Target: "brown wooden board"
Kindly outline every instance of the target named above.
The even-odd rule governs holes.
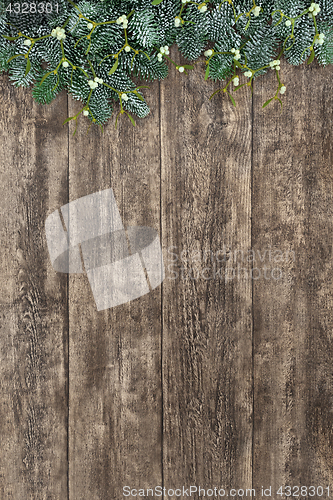
[[[163,450],[164,485],[168,489],[195,486],[204,488],[228,488],[236,484],[251,488],[252,418],[252,344],[251,281],[247,278],[252,264],[245,262],[241,263],[242,271],[238,274],[233,257],[236,251],[247,250],[251,243],[251,102],[245,92],[240,92],[238,108],[233,108],[226,95],[219,94],[210,102],[209,97],[218,86],[204,81],[202,71],[198,68],[186,77],[172,68],[169,77],[161,86],[162,220],[163,247],[167,250],[167,277],[163,284],[163,421],[164,425]],[[196,492],[191,498],[200,498]]]
[[[162,477],[161,446],[162,420],[161,393],[161,286],[147,295],[109,310],[97,311],[86,275],[70,275],[69,295],[70,383],[70,422],[69,426],[70,446],[70,498],[95,500],[122,498],[124,486],[147,488],[150,484],[161,483]],[[115,116],[103,134],[97,126],[86,135],[87,120],[82,120],[74,137],[70,136],[70,146],[69,199],[73,200],[100,190],[112,188],[125,227],[132,226],[149,226],[160,232],[160,182],[159,85],[157,81],[146,93],[152,103],[152,112],[146,120],[138,120],[135,129],[125,115],[119,118],[117,131],[114,127]],[[70,112],[73,116],[80,108],[70,103]]]
[[[276,80],[273,72],[263,80],[258,80],[254,99],[253,130],[253,187],[252,220],[253,248],[263,256],[266,249],[267,254],[262,265],[279,270],[274,272],[275,280],[267,270],[268,279],[254,280],[254,388],[255,392],[254,451],[254,483],[258,489],[263,485],[272,485],[276,492],[280,486],[318,486],[327,487],[332,479],[332,407],[333,397],[332,374],[332,310],[333,290],[332,285],[333,263],[332,259],[333,227],[332,124],[333,110],[332,87],[332,73],[330,68],[323,69],[316,65],[294,69],[284,65],[282,73],[287,89],[284,112],[280,113],[279,104],[261,110],[261,104],[275,93]]]
[[[145,489],[160,485],[171,489],[194,486],[206,488],[255,488],[258,499],[262,488],[271,486],[273,499],[279,486],[328,486],[332,477],[332,237],[332,69],[315,66],[294,68],[282,65],[282,79],[287,86],[282,114],[277,102],[262,110],[262,105],[276,90],[274,72],[256,80],[253,100],[247,88],[237,92],[235,109],[224,94],[208,99],[219,83],[205,82],[199,66],[187,76],[171,67],[168,79],[144,91],[153,111],[134,128],[124,115],[114,130],[114,116],[102,132],[93,126],[86,136],[88,120],[81,118],[75,137],[73,124],[62,127],[62,121],[80,110],[80,104],[61,94],[49,107],[35,104],[28,89],[16,89],[2,75],[0,175],[2,198],[0,214],[1,257],[0,262],[1,353],[0,374],[0,499],[60,500],[98,500],[123,498],[123,486]],[[47,248],[44,224],[47,216],[72,200],[112,187],[124,226],[150,226],[160,234],[166,274],[163,284],[145,296],[112,309],[98,311],[86,275],[60,274],[52,268]]]
[[[0,369],[0,499],[62,499],[67,497],[67,463],[68,365],[68,341],[67,275],[55,273],[51,265],[46,244],[44,225],[46,217],[59,206],[67,202],[67,180],[68,160],[67,133],[61,126],[63,115],[67,114],[67,95],[61,95],[48,108],[36,104],[27,90],[14,88],[8,81],[8,77],[1,76],[1,121],[0,175],[1,195],[0,224],[1,252],[0,257],[0,306],[1,310],[0,329],[1,354]]]

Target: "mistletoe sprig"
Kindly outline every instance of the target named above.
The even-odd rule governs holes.
[[[52,10],[47,12],[43,0],[36,0],[27,14],[24,0],[15,1],[15,10],[9,0],[0,15],[0,70],[8,72],[10,80],[17,86],[32,86],[32,94],[36,101],[43,104],[51,102],[63,88],[74,98],[82,102],[82,107],[76,115],[67,118],[64,122],[76,121],[75,134],[79,117],[84,117],[94,123],[101,127],[111,117],[115,103],[119,106],[115,123],[117,127],[119,116],[126,115],[134,126],[133,114],[143,118],[150,112],[142,92],[146,85],[137,85],[138,78],[145,82],[165,79],[171,66],[185,76],[198,64],[205,66],[204,80],[225,81],[224,85],[213,93],[210,98],[221,92],[229,96],[232,103],[236,107],[235,92],[245,86],[252,90],[255,79],[271,70],[275,72],[278,90],[262,107],[278,101],[282,107],[282,97],[288,88],[281,75],[281,61],[284,57],[291,65],[310,64],[316,59],[322,65],[333,64],[333,0],[320,0],[316,3],[303,0],[176,0],[51,0]],[[187,61],[180,64],[170,57],[170,48],[174,43]]]

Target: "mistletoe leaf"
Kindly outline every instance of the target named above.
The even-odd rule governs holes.
[[[25,74],[26,77],[29,72],[31,67],[31,63],[29,59],[28,57],[27,62]]]
[[[108,74],[111,75],[117,70],[119,62],[119,58],[117,56],[116,61],[112,67]]]
[[[49,75],[53,73],[53,71],[51,71],[47,73],[43,76],[39,85],[41,85]]]
[[[310,65],[313,61],[315,57],[315,53],[314,49],[312,49],[311,54],[307,62],[308,65]]]
[[[231,100],[234,107],[236,107],[236,103],[232,95],[228,92],[227,92]]]
[[[129,113],[125,111],[125,113],[129,118],[134,127],[136,126],[136,124],[133,118]]]
[[[273,101],[274,97],[269,99],[263,104],[262,108],[265,108],[269,103]]]

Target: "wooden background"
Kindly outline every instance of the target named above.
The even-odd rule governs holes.
[[[256,80],[253,99],[247,89],[238,91],[236,109],[221,94],[211,101],[207,99],[219,84],[204,82],[202,71],[197,68],[186,77],[171,69],[168,80],[152,84],[145,94],[153,109],[134,129],[125,116],[114,130],[114,116],[103,132],[94,126],[86,136],[87,121],[82,119],[73,138],[74,125],[61,127],[63,120],[81,108],[63,92],[49,107],[33,103],[30,91],[11,86],[6,75],[1,76],[0,221],[1,252],[0,257],[0,500],[103,500],[124,498],[122,488],[126,485],[132,488],[198,486],[232,488],[256,488],[259,499],[261,486],[274,490],[283,485],[329,486],[333,478],[333,257],[332,252],[333,236],[333,94],[332,69],[315,66],[295,68],[283,66],[283,80],[287,86],[282,114],[278,104],[262,109],[262,103],[276,92],[274,72]],[[159,231],[167,270],[165,282],[150,294],[116,308],[97,312],[86,275],[64,275],[53,271],[48,255],[44,226],[46,216],[71,200],[112,187],[125,225],[148,225]],[[181,264],[188,270],[193,264],[177,262],[178,278],[168,272],[171,247],[174,253],[216,252],[220,250],[265,252],[269,248],[289,253],[278,265],[282,278],[247,279],[246,273],[264,263],[241,262],[244,271],[236,279],[190,279],[180,275]],[[202,270],[208,263],[201,261],[194,264]]]

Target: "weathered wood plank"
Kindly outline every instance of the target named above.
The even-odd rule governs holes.
[[[2,142],[0,153],[0,179],[1,193],[0,230],[1,251],[0,258],[0,308],[1,312],[0,331],[0,385],[1,389],[0,404],[0,498],[5,499],[53,500],[67,499],[67,277],[53,272],[48,254],[44,225],[47,215],[67,201],[67,174],[68,164],[67,131],[60,127],[67,112],[67,97],[63,93],[49,106],[45,107],[35,104],[28,89],[15,89],[8,81],[8,76],[1,76],[1,118],[0,123]]]
[[[210,102],[208,98],[218,85],[204,82],[202,70],[198,69],[185,76],[171,68],[169,78],[161,84],[162,197],[162,227],[163,243],[167,259],[167,277],[163,284],[163,404],[164,436],[164,485],[166,489],[193,485],[209,488],[251,487],[252,407],[252,359],[251,282],[246,276],[251,268],[248,262],[241,262],[242,271],[232,279],[231,269],[237,267],[231,256],[237,251],[247,251],[250,246],[251,168],[251,99],[245,92],[239,94],[236,110],[222,93]],[[184,262],[191,255],[193,262]],[[231,259],[226,263],[226,254]],[[190,498],[199,498],[197,493]]]
[[[332,69],[313,66],[293,68],[283,66],[282,77],[287,85],[287,92],[284,97],[284,111],[280,114],[278,105],[261,109],[262,104],[275,92],[275,79],[272,73],[257,81],[254,100],[253,219],[253,247],[263,255],[266,250],[279,250],[284,255],[272,251],[270,262],[268,252],[264,263],[269,267],[281,269],[274,272],[276,279],[272,279],[271,272],[267,272],[268,279],[263,278],[254,282],[254,381],[255,385],[254,466],[254,483],[257,488],[272,485],[274,491],[280,486],[326,486],[333,480],[332,447],[332,403],[333,399],[332,370],[332,310],[333,292],[332,285],[333,203],[332,148],[333,138],[331,125],[333,116],[332,83]]]
[[[70,304],[70,484],[70,499],[88,498],[93,500],[122,498],[124,486],[147,488],[152,484],[160,484],[162,479],[161,442],[161,287],[157,288],[147,295],[109,310],[97,311],[87,277],[83,275],[71,275],[69,288]],[[80,123],[76,136],[70,139],[70,200],[112,187],[125,226],[146,225],[159,231],[160,221],[160,185],[158,83],[154,83],[146,93],[152,104],[152,113],[134,128],[126,116],[121,117],[116,131],[114,127],[114,117],[105,128],[103,136],[99,128],[93,126],[87,136],[84,128]],[[74,115],[73,102],[70,102],[70,114]]]

